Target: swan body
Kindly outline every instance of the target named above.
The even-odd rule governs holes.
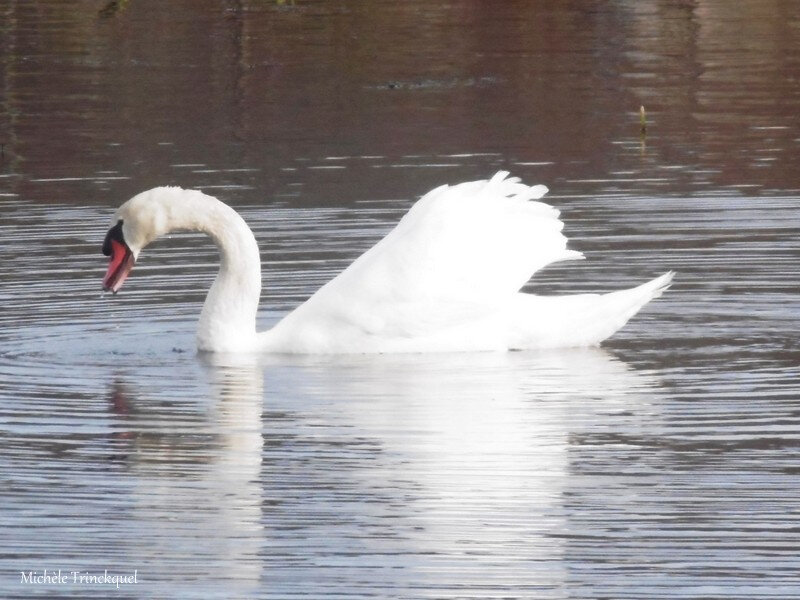
[[[557,210],[539,200],[548,190],[543,185],[529,186],[501,171],[491,179],[435,188],[416,203],[390,233],[268,331],[256,333],[256,316],[261,288],[260,256],[255,238],[243,219],[224,203],[200,192],[173,187],[156,188],[137,195],[119,208],[102,250],[111,257],[103,288],[117,293],[143,248],[158,237],[174,230],[202,231],[209,235],[220,250],[220,269],[203,305],[196,335],[199,350],[221,352],[327,353],[371,353],[481,351],[588,346],[598,344],[622,327],[641,307],[667,289],[674,275],[670,272],[638,287],[609,293],[543,297],[519,292],[534,272],[553,262],[583,258],[581,253],[568,249]]]

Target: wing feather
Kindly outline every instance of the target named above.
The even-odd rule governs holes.
[[[308,326],[336,323],[338,337],[353,328],[365,334],[402,337],[431,334],[472,321],[495,310],[515,294],[536,271],[553,262],[581,258],[581,253],[567,250],[558,210],[538,200],[548,191],[544,185],[528,186],[501,170],[492,179],[436,188],[421,198],[389,234],[318,291],[286,319],[291,322],[293,316]]]

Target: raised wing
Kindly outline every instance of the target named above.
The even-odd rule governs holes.
[[[436,188],[418,201],[387,236],[366,252],[286,318],[288,322],[329,329],[335,323],[336,335],[343,335],[347,329],[385,337],[406,337],[430,334],[479,318],[500,306],[521,288],[537,270],[555,261],[582,258],[580,253],[567,250],[558,210],[537,200],[547,192],[545,185],[528,186],[500,171],[492,179]]]

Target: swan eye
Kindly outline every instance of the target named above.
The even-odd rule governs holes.
[[[116,241],[125,245],[125,243],[122,231],[123,221],[119,220],[107,233],[102,246],[102,251],[105,256],[111,256],[112,252],[112,241]]]

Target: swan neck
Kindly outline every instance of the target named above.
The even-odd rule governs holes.
[[[186,229],[206,233],[213,241],[220,252],[220,268],[205,300],[198,325],[197,335],[198,349],[208,351],[239,351],[247,348],[254,343],[256,327],[256,316],[261,288],[260,256],[257,243],[249,227],[236,211],[213,197],[197,192],[186,191],[187,197],[182,210],[172,214],[171,229]]]

